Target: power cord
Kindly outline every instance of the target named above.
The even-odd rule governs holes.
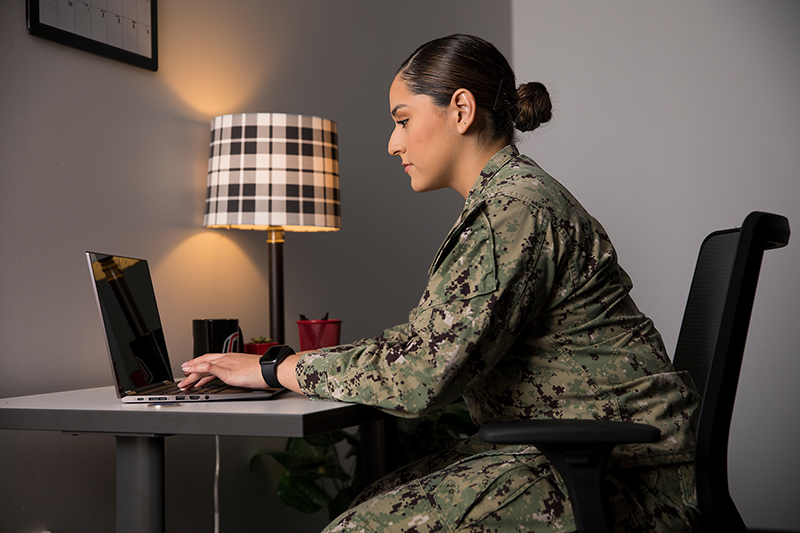
[[[220,435],[215,435],[215,450],[216,454],[215,465],[214,488],[214,532],[219,533],[220,518],[219,511],[219,485],[220,463]]]

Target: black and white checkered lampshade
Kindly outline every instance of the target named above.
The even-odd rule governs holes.
[[[218,116],[212,120],[204,226],[246,229],[264,229],[280,227],[288,231],[334,231],[340,229],[340,212],[337,123],[319,117],[274,113],[246,113]]]

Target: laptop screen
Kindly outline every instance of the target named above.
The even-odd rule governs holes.
[[[145,260],[87,252],[87,256],[92,272],[96,297],[105,330],[106,340],[119,394],[172,379],[171,371],[162,328],[149,269]]]

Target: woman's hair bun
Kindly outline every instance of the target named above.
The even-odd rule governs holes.
[[[516,92],[516,114],[514,122],[517,129],[524,132],[534,130],[551,119],[552,115],[552,106],[549,93],[544,85],[538,82],[530,82],[519,86]]]

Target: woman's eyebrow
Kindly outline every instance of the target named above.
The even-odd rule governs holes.
[[[406,104],[398,104],[392,109],[391,114],[394,117],[398,116],[397,115],[398,110],[402,108],[408,107],[408,105]]]

